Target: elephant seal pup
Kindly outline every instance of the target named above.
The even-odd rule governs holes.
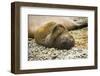
[[[44,26],[39,27],[34,33],[34,37],[36,41],[36,43],[41,44],[39,45],[43,45],[47,47],[52,47],[60,49],[70,49],[74,46],[75,42],[74,38],[68,33],[68,31],[63,24],[55,23],[57,22],[49,21],[51,22],[47,22]]]
[[[39,24],[41,25],[33,27],[31,24],[31,26],[29,25],[28,29],[29,33],[28,31],[29,34],[28,35],[29,39],[30,37],[35,39],[36,43],[41,44],[39,45],[43,45],[47,47],[54,47],[60,49],[70,49],[75,45],[75,41],[73,37],[74,36],[72,36],[68,33],[71,29],[72,30],[85,27],[87,26],[87,18],[82,18],[76,19],[78,18],[72,19],[56,18],[49,18],[49,20],[41,19],[44,21],[40,22],[42,21],[40,20]]]

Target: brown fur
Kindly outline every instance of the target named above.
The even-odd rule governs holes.
[[[52,19],[52,20],[44,22],[43,21],[44,24],[39,27],[35,30],[33,31],[32,27],[29,26],[29,30],[28,28],[29,32],[29,37],[31,37],[35,39],[38,44],[43,45],[47,47],[53,47],[61,49],[68,49],[72,48],[75,44],[75,40],[74,40],[73,36],[72,36],[67,32],[74,29],[80,26],[76,24],[78,23],[75,23],[75,22],[71,20],[59,19]]]

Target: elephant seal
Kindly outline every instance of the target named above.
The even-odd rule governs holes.
[[[82,24],[75,23],[75,21],[68,19],[68,20],[56,18],[57,19],[52,19],[48,21],[42,22],[44,23],[40,25],[42,26],[40,26],[35,30],[33,32],[33,29],[32,31],[29,29],[29,38],[30,37],[34,38],[36,42],[37,43],[46,47],[50,47],[51,48],[52,47],[60,49],[67,49],[67,50],[72,48],[75,44],[75,40],[72,35],[69,34],[69,31],[75,29],[82,27],[86,25],[86,22],[81,23],[83,22],[80,23]],[[30,29],[31,28],[31,29],[33,28],[31,27],[29,26]]]

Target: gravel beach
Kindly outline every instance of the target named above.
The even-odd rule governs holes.
[[[28,42],[28,61],[31,61],[36,60],[34,61],[41,60],[53,60],[57,59],[55,60],[59,59],[57,60],[73,59],[84,59],[88,57],[88,53],[87,49],[89,48],[87,48],[88,40],[87,42],[88,38],[87,34],[88,28],[86,28],[88,27],[77,30],[70,31],[69,33],[74,37],[75,41],[75,45],[72,49],[68,50],[64,49],[62,50],[55,48],[48,48],[44,46],[40,45],[37,44],[34,39],[30,39],[29,37]]]

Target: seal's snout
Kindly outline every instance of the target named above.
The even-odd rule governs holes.
[[[53,46],[56,46],[54,47],[61,49],[65,49],[69,50],[70,49],[75,45],[75,41],[73,37],[74,36],[72,36],[67,33],[68,34],[63,34],[57,38],[55,42],[57,44]]]

